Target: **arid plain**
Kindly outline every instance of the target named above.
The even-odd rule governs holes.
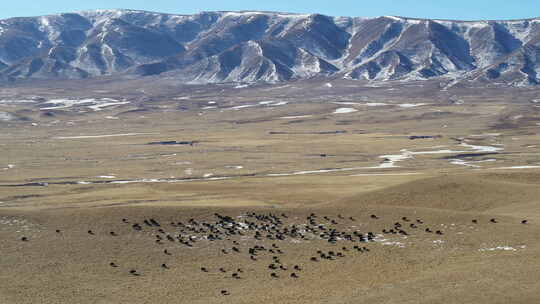
[[[0,303],[537,303],[540,299],[540,102],[537,89],[457,88],[442,90],[436,84],[416,85],[393,83],[373,86],[345,80],[325,81],[312,80],[284,85],[177,87],[172,83],[157,86],[150,81],[109,84],[99,83],[79,90],[77,81],[42,90],[38,85],[3,88],[0,107],[0,193]]]

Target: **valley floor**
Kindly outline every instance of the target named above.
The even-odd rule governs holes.
[[[157,101],[149,109],[136,104],[116,104],[95,110],[86,108],[44,110],[33,104],[0,104],[0,110],[27,117],[29,121],[3,122],[0,138],[0,298],[2,303],[459,303],[537,303],[540,299],[540,126],[540,111],[533,104],[511,103],[496,99],[449,103],[436,100],[331,100],[327,102],[292,101],[239,98],[242,102],[226,102],[202,95],[197,98]],[[153,218],[159,225],[148,223]]]

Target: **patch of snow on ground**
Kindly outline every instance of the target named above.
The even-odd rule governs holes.
[[[213,181],[230,179],[230,177],[204,177],[204,178],[182,179],[144,179],[130,180],[112,181],[109,183],[114,184],[121,184],[142,183],[177,183],[182,182],[203,181]]]
[[[409,151],[405,149],[400,150],[401,154],[393,155],[383,155],[378,157],[385,159],[382,163],[375,167],[369,167],[372,168],[394,168],[399,167],[394,163],[408,159],[414,158],[414,155],[440,154],[465,153],[471,151],[464,151],[444,149],[440,150],[428,151]],[[461,145],[472,149],[472,150],[476,152],[495,152],[500,151],[505,149],[491,146],[477,146],[466,144],[465,143]],[[455,165],[456,164],[464,165],[462,161],[456,161]]]
[[[362,103],[352,102],[332,102],[333,104],[346,105],[363,105]]]
[[[348,171],[358,169],[356,168],[338,168],[334,169],[325,169],[306,171],[301,171],[295,172],[289,175],[303,175],[319,173],[328,173],[333,172]]]
[[[380,103],[372,102],[370,103],[365,103],[366,106],[374,107],[381,106],[387,106],[390,104],[384,103]]]
[[[352,167],[348,168],[343,168],[321,169],[319,170],[301,171],[289,173],[273,173],[267,174],[264,176],[273,177],[289,176],[298,175],[304,175],[322,173],[329,173],[336,172],[351,171],[365,169],[369,169],[373,167]]]
[[[374,173],[368,174],[370,173],[362,174],[358,174],[350,175],[351,177],[368,176],[399,176],[416,175],[421,174],[423,173],[415,172],[406,172],[402,173]]]
[[[419,103],[415,104],[409,103],[403,103],[405,104],[400,104],[397,106],[404,108],[411,108],[425,105],[429,105],[425,103]]]
[[[233,169],[243,169],[244,167],[240,165],[235,165],[233,166],[226,166],[226,168]]]
[[[97,178],[109,179],[113,179],[117,177],[113,175],[103,175],[101,176],[97,176]]]
[[[0,104],[3,103],[34,103],[39,102],[36,100],[10,100],[2,99],[1,101],[0,99]]]
[[[481,251],[494,251],[498,250],[507,251],[516,251],[518,250],[514,248],[509,246],[497,246],[499,247],[489,248],[482,248],[478,250]]]
[[[34,103],[39,102],[39,100],[29,99],[0,99],[0,103]]]
[[[486,133],[482,134],[478,134],[468,135],[471,137],[485,137],[487,136],[492,137],[496,137],[501,135],[501,133]]]
[[[459,165],[477,168],[481,168],[481,166],[475,165],[473,164],[476,163],[493,162],[497,160],[495,159],[490,159],[475,161],[467,161],[460,159],[455,159],[451,161],[450,162],[450,163],[455,165]]]
[[[131,102],[126,101],[124,102],[110,102],[100,103],[95,105],[89,106],[87,107],[95,111],[100,111],[108,107],[119,105],[129,104]]]
[[[60,137],[55,137],[55,139],[88,139],[97,138],[116,137],[127,136],[146,135],[152,135],[157,133],[125,133],[123,134],[118,134],[98,135],[94,135],[80,136]]]
[[[312,115],[302,115],[298,116],[290,116],[280,117],[280,119],[292,119],[303,118],[312,117]]]
[[[11,113],[5,112],[0,112],[0,121],[10,121],[14,119],[14,117]]]
[[[254,107],[258,106],[253,104],[249,104],[247,105],[243,105],[231,107],[230,109],[238,110],[251,107]]]
[[[400,248],[404,248],[405,246],[405,244],[401,242],[395,241],[386,241],[388,242],[384,242],[380,243],[383,245],[387,245],[396,246]]]
[[[517,115],[510,118],[513,120],[518,120],[524,117],[523,115]]]
[[[385,245],[396,246],[400,248],[404,248],[405,246],[406,245],[402,242],[393,240],[385,239],[383,234],[377,234],[373,239],[373,241],[380,243],[383,245]],[[403,239],[406,239],[408,237],[403,237]]]
[[[498,152],[503,150],[505,149],[491,146],[483,146],[471,145],[466,143],[462,143],[461,146],[463,146],[469,148],[478,152]]]
[[[452,164],[457,165],[467,166],[469,167],[480,168],[480,166],[471,164],[470,163],[460,159],[456,159],[449,162]]]
[[[406,151],[413,155],[419,155],[436,154],[445,154],[460,153],[464,153],[469,151],[465,151],[453,150],[443,149],[445,150],[426,151],[410,151],[404,150]]]
[[[380,158],[384,158],[383,162],[378,165],[379,166],[371,167],[372,168],[394,168],[399,167],[394,163],[408,159],[413,158],[413,157],[408,151],[404,150],[402,150],[403,154],[393,155],[382,155],[378,157]]]
[[[18,227],[21,231],[17,231],[17,232],[21,232],[22,230],[27,231],[32,230],[30,229],[40,228],[35,224],[31,223],[24,219],[20,219],[12,217],[2,216],[4,217],[0,217],[0,225],[14,226]]]
[[[95,111],[99,111],[106,107],[116,105],[120,105],[130,103],[126,101],[121,102],[117,100],[109,98],[96,99],[92,98],[82,99],[78,100],[74,99],[52,99],[42,103],[48,105],[55,105],[53,106],[41,108],[41,110],[53,110],[70,108],[76,106],[83,106],[91,109]]]
[[[540,168],[540,166],[534,165],[526,165],[522,166],[517,166],[505,167],[491,168],[494,169],[498,169],[502,170],[507,169],[531,169]]]
[[[259,102],[260,105],[273,106],[279,106],[288,104],[288,102],[284,101],[263,101]]]
[[[335,110],[332,114],[340,114],[353,113],[358,111],[357,109],[351,108],[339,108]]]
[[[392,104],[377,102],[360,103],[354,102],[331,102],[335,104],[350,105],[361,105],[370,107],[389,106],[396,106],[404,108],[410,108],[417,107],[425,105],[429,105],[426,103],[419,103],[415,104],[411,103],[397,104]]]

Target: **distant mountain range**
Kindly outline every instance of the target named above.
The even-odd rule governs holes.
[[[371,80],[369,81],[444,79],[450,83],[469,82],[495,83],[516,86],[540,85],[540,19],[504,21],[462,21],[430,20],[399,17],[358,18],[325,16],[318,14],[305,15],[273,12],[204,12],[194,15],[177,15],[129,10],[98,10],[37,17],[11,18],[0,21],[0,80],[13,81],[20,79],[77,79],[108,75],[123,77],[140,77],[159,74],[186,83],[251,82],[274,82],[324,76]]]

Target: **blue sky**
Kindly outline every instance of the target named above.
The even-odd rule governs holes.
[[[540,17],[540,0],[332,0],[188,0],[79,0],[3,0],[0,12],[0,19],[18,16],[33,16],[65,12],[94,9],[125,8],[183,14],[192,14],[200,11],[223,10],[256,10],[279,11],[306,13],[320,13],[335,16],[368,16],[395,15],[411,17],[455,19],[466,20],[493,19],[516,19]]]

